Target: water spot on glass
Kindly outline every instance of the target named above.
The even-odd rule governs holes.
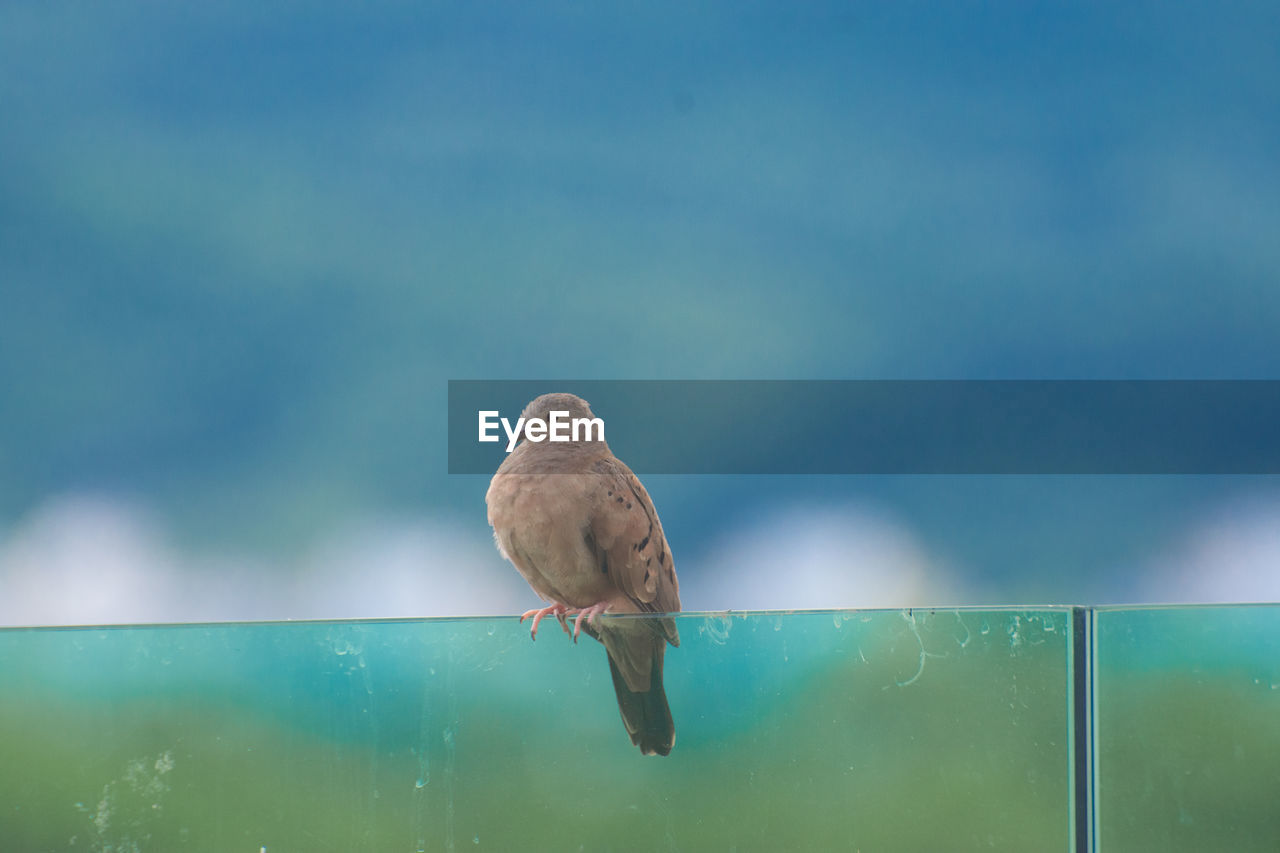
[[[980,628],[980,632],[982,635],[986,635],[990,633],[990,628],[989,624],[985,618],[981,624]]]
[[[477,845],[481,842],[477,833],[473,838],[473,844]]]
[[[1007,629],[1007,633],[1009,637],[1011,649],[1016,649],[1022,645],[1023,639],[1020,633],[1022,625],[1022,617],[1018,615],[1013,615]]]
[[[699,632],[707,635],[712,642],[718,645],[723,645],[727,642],[732,624],[731,620],[728,614],[716,616],[709,616],[699,628]]]
[[[429,779],[424,776],[417,778],[415,784],[415,788],[420,789],[424,788],[428,783]]]
[[[968,625],[966,624],[959,611],[954,611],[954,615],[959,626],[964,632],[962,637],[957,636],[957,641],[959,648],[963,649],[967,647],[972,637],[972,633]]]
[[[334,639],[332,647],[335,654],[339,656],[344,656],[350,654],[358,654],[362,652],[362,647],[354,645],[346,638],[339,637]]]
[[[902,617],[905,621],[919,646],[918,664],[915,673],[905,680],[895,681],[899,687],[906,687],[916,682],[923,674],[926,660],[930,655],[926,650],[923,639],[920,633],[916,617],[911,609],[901,612]]]

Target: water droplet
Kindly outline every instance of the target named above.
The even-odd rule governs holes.
[[[705,633],[714,644],[723,645],[727,642],[732,625],[730,617],[726,614],[722,616],[711,616],[706,619],[703,625],[698,626],[701,633]]]

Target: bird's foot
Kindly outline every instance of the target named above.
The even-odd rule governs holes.
[[[565,632],[569,632],[565,617],[573,612],[563,604],[556,602],[546,607],[527,611],[520,616],[521,623],[532,616],[531,639],[536,640],[536,635],[540,622],[548,615],[554,616],[560,623]]]
[[[568,611],[566,615],[576,615],[572,636],[575,643],[577,642],[578,636],[582,626],[583,617],[585,616],[589,625],[594,624],[596,616],[605,612],[608,606],[608,602],[603,601],[589,607]]]

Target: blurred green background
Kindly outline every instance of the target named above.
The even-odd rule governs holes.
[[[1280,371],[1280,165],[1279,14],[1273,4],[701,4],[216,4],[7,2],[0,7],[0,621],[6,624],[510,613],[535,599],[489,546],[481,477],[447,477],[444,410],[448,378],[1276,378]],[[647,478],[680,566],[685,606],[697,609],[986,603],[1280,599],[1280,491],[1274,478],[674,477]]]

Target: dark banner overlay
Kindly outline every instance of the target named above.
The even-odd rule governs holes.
[[[605,438],[612,450],[639,474],[1032,474],[1047,475],[1280,474],[1280,381],[844,381],[452,380],[448,386],[448,461],[450,474],[491,474],[506,456],[507,434],[493,417],[495,442],[479,442],[479,411],[495,411],[514,426],[527,402],[542,393],[565,391],[584,397],[605,426]]]

